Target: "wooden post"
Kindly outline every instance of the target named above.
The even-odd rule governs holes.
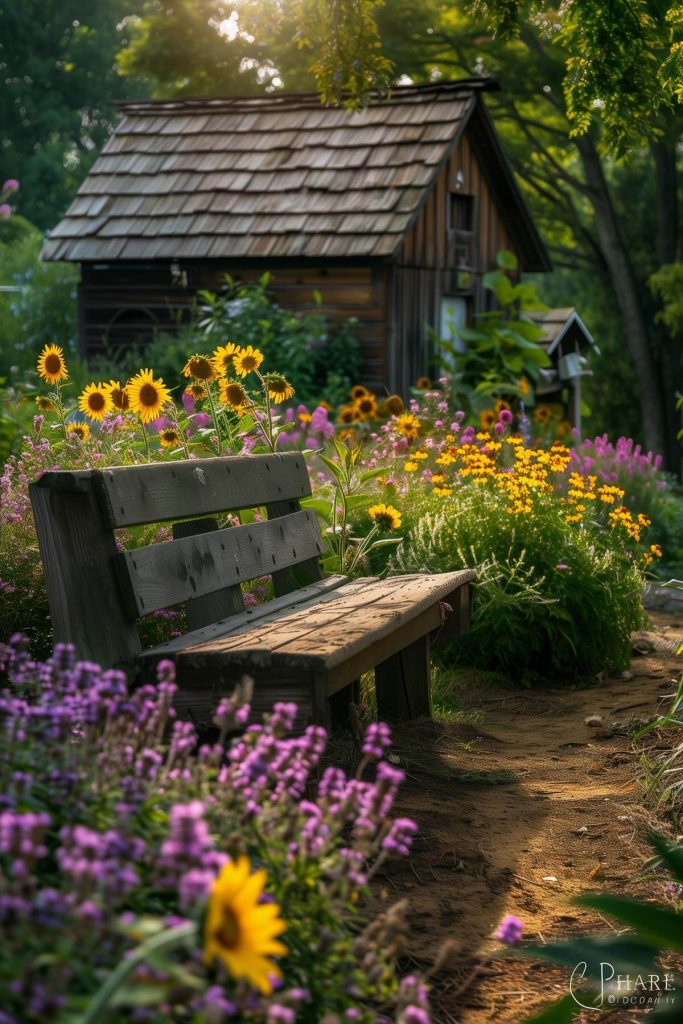
[[[330,711],[332,723],[345,728],[349,723],[349,707],[352,703],[358,705],[360,698],[360,679],[357,679],[347,685],[330,696],[329,699]]]
[[[47,473],[29,487],[29,491],[42,561],[55,640],[75,643],[80,658],[95,661],[106,667],[117,666],[132,670],[141,646],[135,623],[125,616],[114,570],[114,562],[117,551],[113,531],[106,526],[94,491],[90,471],[77,473]]]
[[[210,594],[188,600],[186,606],[188,627],[190,631],[212,624],[237,613],[244,611],[244,603],[239,583]],[[173,539],[212,532],[220,528],[218,522],[213,516],[200,519],[173,524]]]
[[[375,680],[378,714],[378,719],[400,721],[431,715],[431,673],[429,636],[425,636],[375,667]]]
[[[275,596],[281,596],[324,578],[318,559],[314,558],[302,562],[290,568],[276,571],[272,573],[272,577]],[[266,511],[269,520],[294,513],[301,509],[301,505],[298,499],[270,503],[266,505]]]

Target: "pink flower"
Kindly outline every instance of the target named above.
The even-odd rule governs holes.
[[[2,203],[0,206],[0,217],[6,218],[12,215],[12,207],[6,203]]]
[[[504,943],[509,945],[513,945],[520,941],[524,928],[524,924],[520,919],[513,915],[507,915],[501,922],[495,933],[495,937]]]
[[[20,186],[17,179],[10,178],[5,181],[2,187],[2,192],[13,192],[18,190]]]

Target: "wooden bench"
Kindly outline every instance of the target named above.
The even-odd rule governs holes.
[[[73,472],[47,472],[29,487],[56,640],[76,643],[80,656],[149,679],[159,658],[176,661],[180,707],[201,724],[209,721],[215,704],[246,672],[256,678],[254,715],[271,707],[275,699],[295,700],[303,709],[302,719],[329,725],[331,701],[349,701],[350,689],[363,673],[374,668],[378,711],[383,719],[405,719],[430,714],[430,643],[451,640],[468,627],[472,571],[351,580],[338,576],[323,577],[318,560],[324,547],[317,516],[299,503],[311,493],[308,471],[301,453],[217,458]],[[143,651],[136,622],[152,612],[185,604],[190,631],[180,638]],[[173,540],[123,551],[114,532],[127,527],[173,521]],[[245,609],[241,584],[271,574],[276,597],[265,604]],[[265,508],[267,520],[220,528],[215,514]]]

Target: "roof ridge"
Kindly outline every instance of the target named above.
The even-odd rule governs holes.
[[[157,115],[165,112],[174,113],[184,110],[196,112],[200,110],[218,112],[225,110],[245,111],[257,109],[264,112],[295,108],[303,109],[324,107],[317,92],[283,92],[279,93],[232,96],[196,97],[181,97],[161,99],[128,99],[115,101],[115,106],[122,111],[143,115],[147,113]],[[393,86],[390,91],[384,93],[376,92],[371,94],[370,107],[399,105],[401,101],[412,96],[426,95],[430,93],[448,95],[460,93],[483,91],[499,91],[500,85],[495,79],[483,77],[473,77],[435,82]]]

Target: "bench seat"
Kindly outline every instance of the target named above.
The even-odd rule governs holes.
[[[333,576],[143,652],[139,657],[144,677],[150,677],[160,658],[174,659],[180,688],[179,711],[185,703],[199,721],[211,713],[219,696],[228,692],[245,672],[264,682],[256,686],[254,711],[256,719],[278,699],[296,700],[309,712],[308,717],[323,722],[328,718],[327,699],[347,687],[366,672],[375,667],[378,713],[386,719],[409,718],[430,714],[428,658],[430,645],[450,640],[466,629],[469,615],[469,584],[476,577],[472,569],[450,573],[355,579]]]

